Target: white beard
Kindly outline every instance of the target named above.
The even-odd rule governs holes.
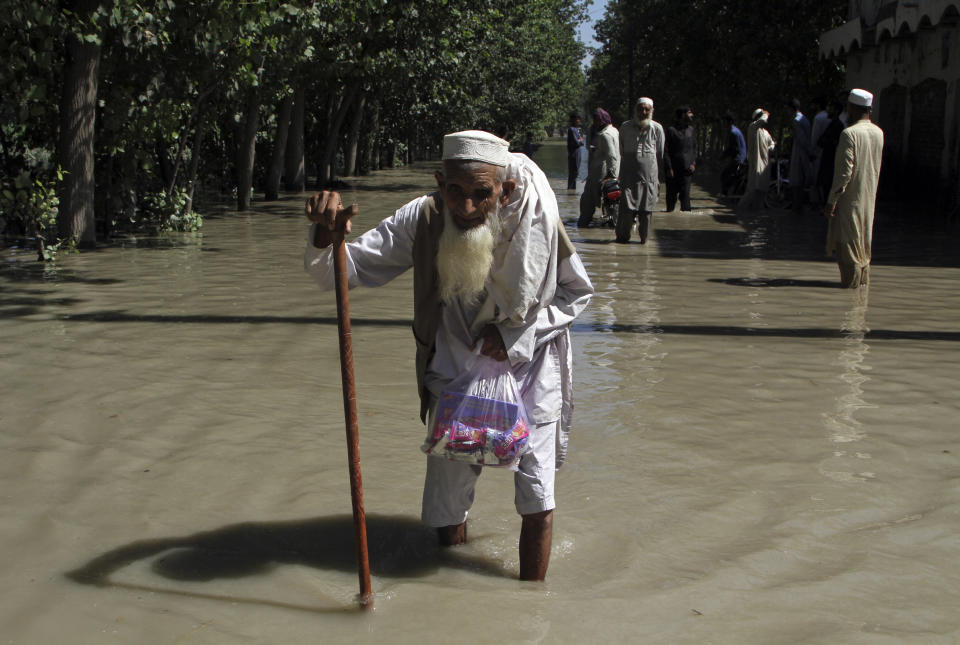
[[[486,281],[493,263],[493,250],[499,236],[501,227],[500,216],[500,203],[494,208],[483,225],[464,230],[458,228],[445,203],[443,210],[444,226],[439,243],[437,262],[439,281],[440,297],[443,302],[449,304],[459,297],[466,304],[476,304],[483,293]]]
[[[635,121],[638,126],[641,130],[647,129],[650,125],[652,118],[648,118],[642,119],[638,117],[635,117]]]

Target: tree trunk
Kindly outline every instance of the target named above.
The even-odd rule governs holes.
[[[94,248],[96,243],[95,215],[94,138],[99,66],[101,51],[100,42],[87,42],[74,33],[66,37],[63,87],[60,106],[59,161],[65,173],[58,214],[59,237],[72,240],[81,248]],[[97,0],[81,0],[70,7],[85,23],[98,4]]]
[[[391,169],[394,168],[395,162],[395,157],[397,149],[396,141],[390,140],[387,145],[386,156],[387,157],[385,165],[386,167]]]
[[[203,131],[205,124],[205,112],[201,111],[198,115],[192,151],[190,170],[188,196],[186,207],[186,213],[193,211],[193,207],[200,157],[201,155],[200,150],[203,138]]]
[[[183,131],[179,137],[177,151],[170,179],[167,185],[167,194],[172,195],[174,191],[186,149],[187,139],[187,135],[191,124],[196,120],[196,132],[201,132],[201,123],[203,119],[203,105],[206,97],[213,91],[215,84],[211,84],[208,88],[200,92],[189,119],[185,125]],[[190,190],[191,195],[190,199],[192,202],[192,187]],[[191,181],[196,178],[192,176]]]
[[[330,144],[330,134],[333,129],[333,124],[341,106],[342,106],[345,99],[345,94],[335,94],[331,92],[328,98],[325,113],[325,121],[320,131],[326,132],[323,142],[323,147],[321,151],[319,159],[316,163],[316,180],[315,187],[318,191],[328,186],[331,180],[331,171],[327,162],[328,148]]]
[[[173,175],[174,167],[173,163],[167,151],[165,142],[158,135],[155,145],[155,149],[162,183],[165,187],[169,187],[168,194],[172,193],[172,187],[175,180]]]
[[[116,155],[110,154],[97,174],[101,185],[95,196],[97,205],[96,211],[99,215],[99,219],[103,223],[102,231],[104,239],[109,239],[112,235],[113,224],[112,217],[114,194],[114,180]]]
[[[287,94],[281,102],[277,114],[277,126],[271,161],[265,187],[265,200],[270,201],[278,199],[279,188],[284,164],[291,115],[294,99],[292,94]]]
[[[336,155],[339,145],[339,137],[341,128],[349,110],[354,107],[359,87],[353,84],[347,91],[328,129],[325,142],[321,168],[322,177],[318,177],[318,187],[328,185],[336,179]]]
[[[357,166],[358,156],[358,143],[360,136],[360,131],[364,113],[364,108],[366,101],[366,95],[362,92],[357,101],[349,133],[345,156],[345,162],[344,173],[347,177],[359,174]]]
[[[380,109],[379,102],[375,100],[371,111],[369,132],[366,138],[367,153],[366,172],[370,172],[375,170],[379,170],[379,113]]]
[[[295,192],[304,192],[305,186],[304,133],[305,109],[305,91],[300,87],[296,87],[294,95],[291,121],[289,126],[288,139],[285,153],[286,159],[285,190]]]
[[[119,179],[117,193],[119,203],[118,208],[120,215],[117,222],[122,223],[117,227],[125,233],[130,227],[130,223],[136,220],[137,197],[136,186],[136,179],[139,175],[136,154],[131,151],[120,152],[119,167]]]
[[[259,93],[256,88],[251,88],[249,92],[247,112],[238,143],[237,169],[238,173],[237,186],[237,211],[249,210],[250,204],[250,196],[252,185],[256,135],[259,128]]]

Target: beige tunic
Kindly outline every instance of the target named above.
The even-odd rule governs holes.
[[[876,194],[881,163],[884,135],[880,128],[868,120],[862,120],[843,129],[836,152],[834,179],[828,199],[828,204],[836,204],[835,215],[830,219],[826,248],[828,254],[835,254],[839,263],[864,267],[868,266],[871,258],[872,232]]]
[[[610,177],[617,178],[620,170],[619,133],[612,125],[608,125],[598,132],[593,134],[590,147],[587,183],[595,188],[598,193],[601,181]]]
[[[769,167],[770,155],[775,145],[773,138],[765,127],[766,122],[759,119],[749,125],[747,135],[747,147],[748,169],[746,192],[748,194],[756,190],[766,191],[769,185]]]
[[[651,212],[655,210],[659,194],[660,168],[664,154],[665,137],[663,127],[653,120],[648,128],[641,130],[633,119],[623,123],[620,130],[621,168],[621,184],[623,191],[622,201],[630,211],[638,211]]]

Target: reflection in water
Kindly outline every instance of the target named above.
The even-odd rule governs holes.
[[[626,335],[627,342],[634,342],[639,355],[634,363],[633,373],[627,376],[623,384],[624,388],[629,388],[637,410],[647,409],[649,403],[656,395],[655,387],[663,380],[660,365],[667,355],[662,346],[662,335],[655,331],[660,323],[660,313],[656,264],[648,252],[631,259],[640,264],[639,276],[631,275],[631,281],[635,283],[627,292],[628,299],[633,302],[635,324],[647,329],[646,333]],[[641,432],[649,428],[649,420],[645,420],[641,414],[637,420],[637,424],[632,430]],[[647,243],[655,246],[655,241],[651,240]]]
[[[856,414],[860,409],[877,407],[863,401],[863,387],[871,378],[862,372],[871,370],[869,366],[864,364],[870,347],[863,339],[868,330],[866,317],[869,289],[864,287],[851,294],[852,308],[844,315],[841,327],[844,337],[843,345],[836,362],[843,370],[840,379],[848,387],[837,392],[835,413],[824,413],[824,419],[831,441],[836,444],[847,444],[861,441],[867,436],[860,421],[856,420]],[[823,469],[822,473],[829,478],[839,481],[861,481],[874,478],[875,474],[871,472],[854,472]],[[837,459],[850,458],[850,448],[844,450],[836,449],[832,456]],[[854,459],[870,459],[871,455],[866,452],[852,452]]]

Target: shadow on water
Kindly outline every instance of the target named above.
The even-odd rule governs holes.
[[[429,185],[425,187],[423,183],[399,183],[391,183],[361,184],[353,186],[350,190],[345,192],[419,192],[425,195],[435,189]]]
[[[703,257],[729,259],[742,259],[756,256],[756,252],[750,245],[749,235],[742,231],[655,228],[655,235],[660,255],[664,257],[677,257],[690,258]]]
[[[323,613],[353,611],[355,607],[288,604],[269,599],[231,597],[188,590],[154,587],[147,584],[134,584],[112,579],[115,574],[138,561],[149,562],[151,572],[162,579],[184,582],[208,582],[220,579],[236,579],[266,575],[281,565],[297,565],[341,572],[357,572],[353,518],[349,514],[289,521],[241,523],[184,536],[135,541],[106,552],[64,575],[75,582],[102,587],[117,587],[201,598],[268,605]],[[371,574],[385,577],[410,578],[425,577],[444,567],[466,570],[491,577],[511,577],[498,562],[438,546],[435,532],[414,518],[399,516],[366,515],[366,523]]]
[[[904,266],[960,267],[960,240],[951,224],[942,219],[930,217],[915,217],[881,202],[875,215],[871,265]],[[824,251],[828,222],[819,212],[808,210],[804,216],[797,217],[788,211],[767,210],[736,214],[738,223],[752,235],[762,240],[762,245],[755,250],[755,256],[767,259],[785,259],[835,262],[833,258],[828,258]]]
[[[606,239],[595,239],[579,238],[572,235],[570,240],[578,244],[591,245],[604,245],[613,244],[617,243],[614,238]]]
[[[98,245],[98,250],[104,250],[114,248],[119,248],[123,249],[130,248],[150,250],[164,250],[196,247],[201,244],[202,238],[200,234],[184,234],[167,237],[150,237],[120,238]]]
[[[694,325],[662,325],[615,323],[574,323],[571,328],[573,332],[586,333],[596,332],[614,333],[664,334],[718,336],[808,338],[845,338],[850,337],[851,331],[840,329],[816,328],[775,328],[767,327],[759,328],[732,326]],[[857,330],[856,337],[865,340],[903,340],[960,342],[960,332],[938,331],[884,330]]]
[[[714,221],[718,223],[725,224],[739,224],[739,219],[736,215],[732,214],[718,214],[714,213],[711,216]]]
[[[734,286],[751,287],[809,287],[818,288],[837,289],[841,288],[839,280],[835,281],[794,279],[784,278],[772,278],[759,277],[755,278],[713,278],[706,280],[710,282],[726,284]]]
[[[107,285],[118,284],[125,281],[115,278],[94,278],[86,277],[71,271],[53,265],[38,262],[34,263],[12,263],[8,265],[0,265],[0,277],[11,282],[37,282],[60,283],[79,283],[91,285]]]
[[[192,314],[134,314],[121,311],[102,311],[80,314],[68,314],[56,316],[57,320],[76,322],[139,323],[179,323],[212,324],[313,324],[338,325],[338,320],[334,317],[248,315]],[[351,326],[408,327],[412,325],[412,319],[396,318],[363,318],[351,317]]]
[[[7,319],[21,318],[43,313],[45,306],[69,307],[79,305],[85,302],[84,298],[56,296],[41,288],[32,288],[21,286],[29,281],[22,274],[11,280],[0,293],[0,320]],[[120,280],[105,281],[78,279],[74,276],[60,276],[52,277],[48,269],[42,274],[33,275],[28,279],[35,282],[77,282],[103,284],[111,284]],[[0,271],[0,276],[7,278],[12,278],[10,271]]]
[[[76,305],[84,301],[76,298],[56,298],[48,299],[40,297],[35,297],[27,295],[21,296],[14,295],[13,297],[0,296],[0,319],[9,318],[17,318],[29,316],[41,313],[43,307],[52,305],[59,306],[69,306]]]

